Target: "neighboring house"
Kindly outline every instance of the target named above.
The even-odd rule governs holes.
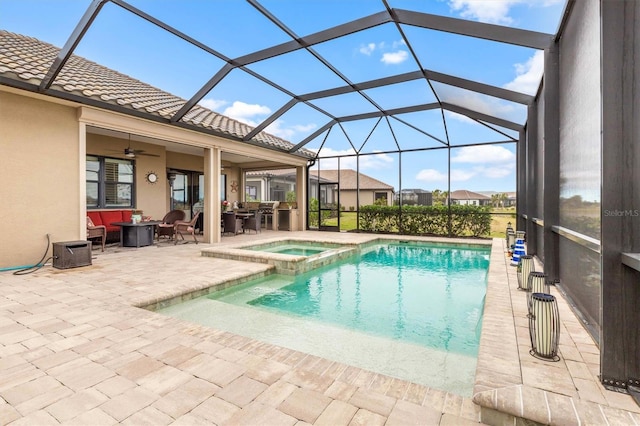
[[[465,205],[486,206],[491,206],[491,197],[478,193],[473,192],[466,190],[457,190],[450,193],[451,204]]]
[[[294,144],[261,131],[245,143],[241,140],[254,128],[195,104],[176,124],[170,120],[188,101],[123,74],[72,54],[59,70],[55,70],[60,49],[42,41],[0,30],[0,160],[0,178],[3,182],[2,201],[11,223],[4,231],[0,248],[0,268],[15,268],[36,263],[50,247],[47,243],[86,240],[86,215],[88,210],[142,210],[146,216],[159,220],[172,208],[184,209],[189,218],[193,210],[203,208],[204,239],[208,242],[219,242],[221,199],[241,201],[245,194],[241,184],[242,170],[290,168],[300,182],[305,182],[307,161],[315,155],[309,151],[288,153]],[[306,229],[306,223],[303,217],[297,229]],[[305,200],[299,195],[298,205],[306,207]]]
[[[495,207],[516,207],[516,192],[508,192],[486,191],[480,191],[479,193],[483,195],[488,196],[491,200],[490,204]]]
[[[432,192],[426,190],[420,189],[402,189],[395,197],[397,203],[399,203],[401,197],[402,199],[402,205],[416,205],[431,206],[433,203],[433,196]]]
[[[392,205],[394,198],[394,190],[392,186],[362,173],[358,173],[352,169],[343,169],[341,170],[320,170],[320,183],[339,183],[340,197],[339,204],[347,210],[356,209],[358,205],[369,205],[374,204],[378,199],[386,199],[386,205]],[[317,197],[318,185],[313,183],[318,181],[318,170],[310,170],[310,176],[311,184],[309,189],[310,197],[315,198],[323,198],[329,202],[337,202],[337,200],[333,200],[331,194],[327,193],[323,194],[322,197]],[[322,192],[323,186],[320,186]]]

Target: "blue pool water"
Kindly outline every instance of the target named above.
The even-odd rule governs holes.
[[[260,245],[256,245],[249,247],[245,247],[245,249],[256,251],[303,256],[312,256],[339,246],[335,244],[327,244],[315,243],[307,241],[299,241],[288,240]]]
[[[466,355],[476,356],[488,266],[488,249],[462,248],[435,246],[391,244],[376,246],[364,254],[293,277],[278,275],[271,276],[211,294],[209,298],[229,303],[255,307],[281,313],[309,318],[372,334]]]
[[[368,370],[469,397],[472,395],[489,261],[490,248],[399,243],[376,245],[363,249],[361,254],[296,276],[274,275],[160,309],[161,313]]]
[[[300,256],[311,256],[322,252],[328,249],[313,248],[300,246],[286,246],[269,249],[260,250],[273,253],[286,254]]]

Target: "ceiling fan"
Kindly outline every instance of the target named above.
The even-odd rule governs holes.
[[[139,155],[145,156],[149,156],[158,157],[160,156],[156,154],[146,153],[145,150],[140,150],[131,148],[131,134],[129,134],[129,142],[128,147],[124,149],[124,156],[128,158],[134,158]]]

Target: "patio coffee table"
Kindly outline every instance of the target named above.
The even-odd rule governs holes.
[[[162,223],[161,221],[148,221],[144,222],[135,223],[129,222],[115,222],[110,224],[120,226],[120,245],[123,247],[141,247],[153,244],[155,229],[155,225]]]

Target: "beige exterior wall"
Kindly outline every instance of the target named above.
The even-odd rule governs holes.
[[[166,214],[167,210],[169,187],[165,169],[166,153],[164,147],[135,141],[131,144],[133,148],[143,150],[147,153],[158,155],[158,157],[138,155],[134,160],[135,174],[135,183],[136,191],[134,204],[136,209],[142,210],[144,215],[160,220]],[[86,134],[86,155],[97,155],[118,158],[126,158],[123,154],[125,148],[129,147],[129,140],[94,134]],[[158,181],[154,184],[147,182],[146,177],[149,172],[155,172],[158,176]]]
[[[80,225],[81,207],[80,203],[79,160],[80,133],[75,108],[64,106],[0,91],[0,181],[0,198],[5,212],[0,240],[0,269],[36,264],[43,256],[47,247],[47,233],[53,242],[78,240],[81,236]]]
[[[360,190],[360,205],[370,205],[374,203],[375,199],[375,193],[381,192],[385,192],[387,195],[387,205],[392,205],[393,199],[393,195],[392,191],[376,190]],[[354,190],[341,190],[340,195],[340,202],[343,207],[348,211],[351,206],[357,207],[357,192]]]

